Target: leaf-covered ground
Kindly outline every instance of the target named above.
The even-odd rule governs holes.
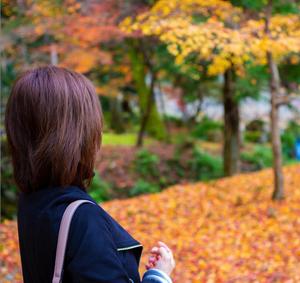
[[[117,219],[138,240],[144,245],[144,251],[141,268],[143,273],[149,250],[158,240],[163,240],[173,249],[177,264],[173,276],[174,282],[244,282],[274,282],[287,283],[300,282],[300,164],[284,168],[287,199],[280,203],[274,203],[269,200],[272,189],[272,174],[270,170],[266,170],[256,173],[241,175],[208,183],[199,183],[191,185],[180,185],[170,188],[159,194],[148,195],[126,200],[117,200],[106,203],[102,206]],[[0,276],[0,282],[21,282],[20,265],[18,252],[16,224],[12,221],[1,225]]]

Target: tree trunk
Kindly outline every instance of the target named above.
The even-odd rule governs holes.
[[[110,126],[115,132],[119,134],[124,132],[125,130],[124,120],[122,116],[122,113],[121,104],[117,97],[110,97],[109,99],[110,115],[111,113],[110,122]]]
[[[155,78],[155,74],[153,74],[151,78],[150,91],[150,95],[149,95],[147,100],[145,112],[141,113],[143,114],[142,116],[141,123],[136,146],[139,147],[143,146],[144,136],[146,128],[147,123],[149,120],[151,111],[154,104],[154,94]]]
[[[281,144],[279,124],[279,115],[278,111],[279,105],[277,102],[280,90],[280,78],[278,69],[277,65],[274,60],[271,51],[268,51],[266,55],[267,59],[270,76],[269,83],[271,98],[271,111],[270,115],[271,123],[271,136],[273,156],[273,163],[274,185],[274,190],[272,196],[272,200],[280,200],[284,198],[284,181],[282,169],[282,159]],[[270,19],[272,15],[273,1],[269,0],[266,7],[265,20],[265,34],[270,37],[270,29],[269,27],[270,23]]]
[[[158,97],[159,99],[162,110],[162,120],[164,123],[166,132],[166,136],[165,138],[166,142],[170,142],[171,140],[170,128],[170,124],[166,116],[166,109],[163,95],[161,85],[162,84],[158,83],[159,93]]]
[[[150,88],[146,83],[146,68],[144,55],[139,48],[139,42],[136,40],[131,40],[128,42],[129,50],[129,56],[131,61],[133,78],[135,85],[136,90],[138,94],[141,117],[145,117],[145,114],[148,108],[147,103],[149,100],[149,96],[151,96],[151,92]],[[159,139],[166,139],[166,131],[165,126],[157,110],[154,97],[152,98],[153,104],[150,108],[149,118],[147,118],[145,129],[149,135]],[[141,124],[143,119],[141,118]]]
[[[225,176],[230,176],[236,174],[239,170],[240,145],[239,132],[239,109],[238,102],[234,99],[233,78],[233,71],[230,67],[224,74],[223,102],[224,112],[224,137],[223,154],[223,158],[224,172]]]
[[[270,74],[270,78],[269,85],[270,83],[271,105],[271,111],[270,115],[271,123],[271,136],[273,156],[273,163],[274,185],[274,190],[272,196],[272,200],[280,200],[284,198],[284,185],[282,167],[282,159],[281,144],[279,124],[279,111],[276,99],[278,95],[280,87],[280,82],[278,70],[277,66],[273,59],[271,52],[267,52],[267,57]]]

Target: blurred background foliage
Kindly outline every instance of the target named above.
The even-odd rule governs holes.
[[[300,65],[299,2],[290,0],[256,1],[241,0],[223,1],[171,1],[105,0],[101,1],[57,0],[3,0],[1,4],[2,25],[1,44],[1,200],[1,215],[5,218],[15,217],[16,205],[18,194],[13,179],[13,173],[3,125],[5,106],[13,82],[22,71],[44,64],[53,64],[73,69],[89,77],[94,83],[102,105],[105,121],[102,151],[95,167],[95,176],[90,187],[90,194],[98,201],[136,196],[141,194],[158,192],[171,185],[201,180],[206,181],[243,172],[253,171],[272,166],[273,160],[270,115],[270,72],[266,59],[266,53],[272,52],[281,79],[280,88],[283,98],[289,98],[281,109],[278,123],[284,164],[297,162],[297,147],[300,137],[299,99]],[[272,9],[270,19],[270,36],[264,35],[264,21],[270,2]]]

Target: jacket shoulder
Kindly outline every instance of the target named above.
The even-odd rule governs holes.
[[[110,232],[117,249],[121,250],[132,247],[142,247],[141,243],[139,242],[123,227],[106,211],[90,196],[86,192],[82,195],[85,199],[93,202],[94,204],[89,203],[85,203],[81,204],[77,210],[74,215],[75,218],[80,218],[84,221],[87,221],[88,217],[91,221],[96,220],[102,222],[108,228]]]

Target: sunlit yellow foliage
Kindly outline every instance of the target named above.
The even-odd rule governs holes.
[[[273,54],[274,59],[278,61],[289,55],[294,56],[295,54],[300,52],[300,15],[274,15],[270,20],[270,35],[264,33],[265,25],[264,21],[260,20],[252,20],[248,21],[246,25],[241,28],[241,33],[248,34],[251,39],[248,43],[250,52],[257,63],[262,64],[266,64],[266,52],[269,51]]]
[[[220,74],[230,67],[236,68],[238,74],[243,74],[242,70],[245,63],[252,59],[255,63],[262,64],[266,64],[266,52],[271,51],[275,60],[279,61],[288,55],[300,52],[300,19],[299,15],[276,15],[271,18],[270,23],[270,34],[265,34],[265,24],[264,20],[248,20],[242,9],[232,6],[229,1],[213,0],[209,1],[197,0],[161,0],[156,2],[152,9],[140,15],[135,19],[126,18],[121,25],[122,29],[128,33],[132,33],[139,32],[146,36],[155,36],[168,45],[168,49],[171,54],[175,56],[175,62],[181,66],[188,55],[193,54],[197,55],[199,59],[208,61],[210,63],[208,71],[209,75],[215,75]]]
[[[228,282],[244,283],[257,282],[300,282],[300,186],[300,165],[295,165],[284,168],[287,200],[277,203],[272,202],[269,197],[273,188],[272,171],[268,170],[218,180],[207,183],[199,183],[192,185],[177,185],[158,194],[146,195],[126,200],[116,200],[103,204],[104,208],[115,218],[138,240],[144,245],[144,249],[140,272],[144,271],[144,265],[147,261],[150,248],[159,240],[165,241],[173,250],[177,264],[172,276],[175,282],[215,283]],[[8,274],[12,274],[13,278],[12,282],[20,282],[20,266],[16,228],[16,223],[8,221],[1,225],[1,236],[0,261],[5,263],[0,268],[0,282]]]

